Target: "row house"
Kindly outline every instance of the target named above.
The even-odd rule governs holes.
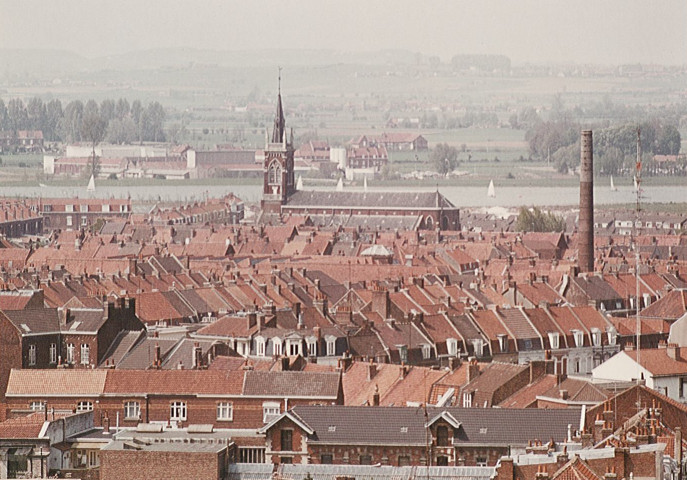
[[[31,411],[47,409],[52,412],[93,411],[96,425],[101,426],[106,419],[113,421],[118,419],[120,427],[135,428],[140,422],[161,425],[170,431],[196,424],[211,425],[215,428],[229,428],[235,430],[235,441],[240,446],[255,448],[256,459],[263,458],[264,444],[255,442],[255,431],[294,406],[319,404],[323,405],[344,404],[341,373],[294,372],[290,371],[271,372],[246,369],[230,371],[208,369],[136,370],[103,369],[87,370],[22,370],[12,369],[7,390],[7,415],[11,418]]]
[[[116,303],[108,303],[106,307],[97,308],[63,309],[31,308],[20,310],[5,310],[0,316],[0,335],[3,346],[0,350],[0,387],[3,393],[7,384],[11,369],[54,369],[58,368],[89,369],[99,364],[118,335],[124,331],[141,331],[144,327],[134,313],[135,303],[133,299],[122,299]]]
[[[0,235],[11,238],[26,235],[37,235],[43,232],[43,218],[37,211],[36,206],[22,200],[17,200],[5,199],[0,202]]]
[[[10,152],[27,153],[42,153],[44,148],[44,139],[42,130],[18,130],[16,131],[0,131],[0,153]]]
[[[43,226],[46,232],[50,232],[56,229],[70,229],[89,228],[100,219],[127,219],[132,212],[131,199],[123,199],[71,198],[67,199],[59,198],[41,198],[36,200],[39,212],[43,217]]]
[[[579,409],[536,410],[442,408],[317,406],[304,405],[294,407],[276,417],[258,431],[266,435],[266,462],[276,464],[311,464],[416,466],[425,465],[448,466],[495,466],[501,457],[525,452],[529,443],[543,439],[561,443],[568,439],[572,428],[576,432],[584,422],[584,413]]]

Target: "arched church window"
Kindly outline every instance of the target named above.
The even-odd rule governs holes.
[[[275,160],[270,164],[268,172],[268,184],[279,185],[281,182],[282,170],[280,164]]]

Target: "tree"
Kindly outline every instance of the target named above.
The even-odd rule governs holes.
[[[438,173],[445,175],[454,170],[458,165],[458,159],[457,161],[458,152],[456,148],[452,147],[445,143],[440,143],[433,149],[430,155],[430,159]]]
[[[10,130],[16,131],[19,130],[26,130],[28,126],[28,115],[23,100],[14,98],[9,100],[7,107],[8,117]]]
[[[58,134],[60,122],[64,115],[61,103],[59,99],[53,99],[46,104],[46,117],[44,135],[45,138],[50,141],[54,141],[58,139]]]
[[[517,222],[517,230],[525,232],[563,232],[565,229],[565,219],[550,212],[542,212],[537,206],[529,209],[523,205],[519,211]]]
[[[7,108],[3,100],[1,98],[0,100],[0,131],[8,130],[9,128],[9,121]]]
[[[88,141],[92,148],[92,153],[91,157],[89,174],[97,177],[100,170],[100,164],[95,152],[95,147],[104,139],[106,131],[107,125],[106,121],[102,118],[98,109],[98,105],[93,100],[89,100],[84,108],[84,110],[81,127],[81,136],[84,140]]]
[[[81,140],[81,126],[84,106],[81,101],[76,100],[67,104],[64,110],[64,115],[61,122],[60,129],[61,133],[60,135],[63,141],[69,143]]]
[[[107,128],[107,134],[106,136],[109,142],[115,144],[128,144],[135,141],[137,137],[137,127],[129,115],[121,119],[117,118],[111,120]]]

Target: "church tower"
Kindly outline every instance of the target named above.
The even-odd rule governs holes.
[[[277,102],[277,107],[271,139],[266,131],[266,144],[264,152],[264,162],[263,167],[264,179],[261,206],[263,213],[270,214],[281,214],[281,206],[285,204],[289,196],[295,191],[293,133],[291,132],[290,139],[287,140],[285,120],[282,104],[280,84],[282,79],[280,74]]]

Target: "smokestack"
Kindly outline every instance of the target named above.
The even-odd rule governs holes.
[[[590,272],[594,270],[594,234],[593,227],[594,223],[593,212],[594,203],[593,198],[593,142],[591,130],[583,130],[581,134],[581,153],[580,176],[580,200],[578,254],[580,272]]]

